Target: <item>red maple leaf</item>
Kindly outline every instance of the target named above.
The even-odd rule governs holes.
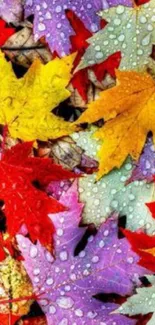
[[[144,233],[140,232],[133,232],[129,230],[126,229],[122,231],[130,243],[132,247],[133,251],[135,251],[140,257],[139,264],[148,269],[154,272],[155,272],[155,256],[152,255],[151,252],[152,249],[155,249],[155,236],[150,236]]]
[[[4,260],[6,256],[6,254],[4,248],[3,241],[3,237],[1,233],[0,234],[0,262]]]
[[[7,324],[11,325],[15,325],[16,322],[18,322],[16,321],[20,319],[20,316],[14,315],[13,316],[10,312],[10,314],[0,314],[0,325],[9,325]]]
[[[15,33],[15,29],[10,27],[7,27],[7,25],[5,21],[1,19],[0,20],[0,46],[3,46],[5,42],[6,42],[9,37]]]
[[[78,51],[76,59],[74,63],[74,68],[75,66],[76,68],[80,61],[82,56],[84,55],[85,51],[89,45],[87,41],[93,34],[87,29],[86,28],[84,24],[71,10],[67,10],[66,15],[72,27],[75,32],[75,35],[71,36],[70,38],[72,46],[71,51],[71,53]],[[102,81],[107,71],[113,78],[115,75],[115,69],[119,67],[120,62],[121,58],[120,52],[117,52],[112,55],[106,60],[103,62],[99,64],[97,64],[90,68],[94,71],[94,72],[96,76],[99,81]],[[88,72],[88,68],[86,68],[75,73],[72,79],[72,83],[73,87],[77,89],[84,101],[87,101],[87,93],[89,84],[88,75],[87,70]],[[106,22],[102,20],[101,23],[101,28],[105,28]]]
[[[135,0],[136,5],[139,5],[137,6],[142,5],[150,1],[151,0]]]
[[[30,157],[29,155],[32,149],[32,143],[20,143],[8,150],[4,154],[0,163],[0,198],[4,203],[3,208],[7,221],[7,230],[10,236],[14,236],[20,229],[22,225],[26,225],[30,237],[32,241],[39,240],[42,244],[48,248],[51,248],[51,240],[54,229],[53,225],[48,215],[50,213],[54,213],[62,211],[65,209],[60,203],[53,198],[48,196],[43,190],[43,187],[47,185],[50,181],[78,177],[73,173],[63,169],[60,165],[55,165],[51,159],[47,158],[40,158]],[[35,181],[39,182],[40,189],[36,188],[34,184]]]

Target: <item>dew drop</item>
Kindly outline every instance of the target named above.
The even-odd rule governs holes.
[[[56,300],[56,302],[58,305],[60,307],[64,309],[68,309],[72,308],[74,304],[74,300],[71,298],[66,296],[62,296],[64,297],[61,297]]]
[[[30,254],[31,258],[35,258],[37,255],[38,254],[38,250],[36,246],[31,246],[30,250]]]

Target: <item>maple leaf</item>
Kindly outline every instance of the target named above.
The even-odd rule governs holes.
[[[148,62],[149,57],[152,52],[152,45],[155,44],[155,6],[154,1],[151,0],[150,2],[143,5],[139,7],[130,8],[130,7],[119,6],[105,10],[100,13],[100,17],[108,22],[104,29],[95,34],[93,37],[87,40],[90,45],[86,51],[82,60],[78,68],[81,69],[101,62],[108,58],[112,54],[119,51],[122,53],[122,59],[120,65],[120,70],[142,70]]]
[[[20,316],[12,315],[11,313],[9,314],[0,314],[0,325],[9,325],[7,324],[11,325],[15,325],[17,321],[18,319],[19,321]]]
[[[71,44],[72,44],[71,53],[78,51],[78,53],[76,59],[74,63],[74,67],[77,67],[84,53],[88,46],[87,39],[93,35],[85,26],[81,21],[73,12],[69,11],[68,10],[66,14],[69,21],[70,23],[75,32],[75,35],[70,36]],[[107,71],[112,77],[115,77],[115,69],[118,68],[120,61],[120,55],[121,54],[117,53],[115,54],[110,56],[107,60],[100,64],[98,64],[92,67],[97,79],[101,82],[105,76]],[[74,88],[77,89],[83,100],[86,102],[88,98],[87,94],[88,92],[90,82],[87,69],[83,69],[83,70],[76,72],[73,76],[71,82]]]
[[[95,173],[79,179],[79,190],[80,200],[85,204],[83,214],[83,224],[94,223],[98,226],[108,218],[110,213],[114,211],[119,212],[121,216],[126,216],[126,227],[132,230],[135,230],[143,227],[147,233],[153,233],[155,230],[155,221],[145,203],[155,200],[155,190],[154,183],[147,184],[145,181],[136,181],[127,185],[126,182],[129,178],[132,172],[132,161],[128,158],[120,170],[114,170],[100,179],[97,183]],[[92,137],[93,133],[97,132],[98,128],[94,127],[90,129],[90,130],[73,134],[72,138],[76,141],[78,146],[85,150],[87,155],[96,159],[97,152],[101,147],[101,141],[97,140]]]
[[[152,271],[155,272],[155,237],[154,235],[150,236],[144,233],[140,232],[132,232],[126,229],[124,229],[123,232],[130,243],[132,247],[132,248],[140,257],[139,264]]]
[[[152,138],[148,138],[143,151],[137,163],[135,163],[135,167],[132,172],[131,176],[127,182],[129,183],[130,182],[137,180],[146,180],[149,182],[153,181],[153,176],[155,173],[155,150]]]
[[[47,186],[50,181],[55,180],[65,179],[69,177],[74,178],[75,174],[69,171],[66,171],[60,166],[53,164],[52,160],[48,159],[35,158],[28,156],[32,148],[32,143],[25,143],[21,144],[18,144],[10,150],[6,151],[0,164],[0,197],[4,202],[5,204],[3,208],[7,219],[7,229],[10,235],[13,236],[20,230],[21,226],[25,224],[32,240],[40,239],[41,243],[50,248],[51,244],[51,236],[54,230],[53,225],[47,214],[64,210],[64,208],[61,204],[51,197],[48,197],[46,193],[36,188],[33,184],[34,181],[39,181],[41,186]]]
[[[66,89],[71,77],[71,70],[75,55],[68,56],[62,59],[57,58],[43,66],[39,60],[34,61],[30,68],[23,78],[17,79],[13,71],[10,63],[5,60],[4,55],[0,52],[0,64],[1,68],[0,75],[1,80],[0,105],[1,106],[0,113],[0,124],[7,124],[11,136],[15,138],[20,138],[24,140],[36,140],[34,139],[46,140],[49,138],[54,139],[62,136],[67,135],[73,131],[75,127],[69,122],[64,121],[63,119],[54,115],[51,111],[61,102],[70,96],[70,92]]]
[[[69,37],[74,33],[67,19],[65,19],[65,10],[69,9],[73,11],[84,23],[86,27],[93,32],[97,31],[99,27],[100,19],[96,13],[100,10],[108,6],[116,5],[120,4],[131,5],[131,0],[107,0],[106,3],[100,0],[96,1],[92,0],[86,0],[84,3],[82,0],[74,1],[74,3],[70,0],[61,0],[61,4],[56,3],[54,0],[46,0],[43,7],[40,0],[35,0],[31,1],[27,0],[25,7],[26,16],[28,16],[35,13],[34,28],[34,34],[36,40],[43,36],[45,36],[48,43],[52,51],[56,51],[60,56],[64,56],[64,54],[69,53],[70,47]],[[40,22],[40,18],[42,19]]]
[[[146,139],[147,133],[150,131],[154,132],[154,124],[155,116],[153,108],[155,97],[155,83],[149,74],[130,71],[126,72],[117,71],[116,74],[117,78],[117,82],[116,86],[100,93],[99,99],[89,104],[87,109],[75,123],[93,122],[103,118],[107,122],[96,132],[95,136],[102,140],[103,144],[99,152],[100,162],[100,169],[98,174],[98,178],[102,177],[103,175],[107,173],[115,167],[119,168],[128,156],[129,154],[133,159],[138,160]]]
[[[150,287],[144,288],[140,288],[136,289],[136,294],[128,298],[127,301],[116,311],[122,314],[134,315],[143,314],[141,315],[146,315],[149,313],[153,313],[153,315],[149,321],[148,320],[147,325],[154,325],[155,321],[155,277],[153,276],[146,276],[147,280],[148,279],[152,286]]]
[[[87,246],[80,252],[78,256],[74,256],[74,250],[85,232],[85,228],[78,227],[83,206],[78,200],[77,186],[75,182],[68,191],[62,195],[60,202],[68,206],[69,210],[63,213],[55,214],[52,219],[57,230],[55,237],[55,259],[38,243],[34,245],[26,238],[21,235],[17,235],[18,244],[24,258],[23,263],[29,275],[34,287],[36,294],[43,293],[38,301],[47,318],[48,324],[54,323],[61,324],[65,322],[69,325],[76,321],[79,324],[86,324],[90,321],[92,325],[104,322],[116,322],[116,324],[135,324],[133,320],[117,318],[117,315],[110,315],[111,311],[116,308],[114,304],[109,303],[105,304],[93,298],[94,295],[102,291],[106,293],[112,292],[122,295],[131,294],[133,287],[133,283],[139,284],[138,276],[142,275],[146,270],[136,265],[138,261],[136,254],[132,252],[126,238],[118,239],[117,234],[117,220],[116,216],[111,217],[104,225],[103,223],[95,237],[91,236],[88,241]]]
[[[22,12],[22,1],[20,0],[1,0],[0,5],[0,16],[5,20],[8,22],[17,23],[21,20]]]
[[[0,19],[0,46],[2,46],[7,40],[9,38],[15,33],[15,29],[10,27],[7,27],[6,22],[4,20]]]

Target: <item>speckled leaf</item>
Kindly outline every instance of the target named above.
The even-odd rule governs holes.
[[[94,325],[110,324],[123,325],[135,324],[134,320],[124,319],[117,316],[119,315],[109,315],[114,309],[116,305],[109,303],[105,304],[91,297],[100,292],[110,293],[111,292],[122,295],[131,294],[134,285],[140,285],[138,277],[147,271],[137,265],[138,259],[137,255],[131,251],[130,245],[125,238],[118,240],[117,216],[113,215],[104,225],[103,223],[95,237],[91,236],[84,250],[81,251],[78,256],[74,256],[74,251],[79,241],[85,232],[85,228],[78,227],[83,205],[78,202],[77,184],[75,182],[70,189],[62,196],[60,202],[68,206],[69,211],[59,214],[55,214],[52,219],[57,230],[55,237],[55,259],[38,243],[34,245],[26,238],[21,235],[17,236],[19,247],[23,255],[24,259],[23,263],[32,281],[35,291],[42,294],[41,298],[38,302],[46,315],[49,325],[54,324],[60,325],[64,324],[69,325],[73,325],[74,321],[77,325],[89,324]]]
[[[135,167],[132,172],[132,174],[129,180],[129,182],[131,182],[137,180],[147,180],[148,182],[153,181],[153,177],[155,174],[155,148],[153,143],[152,138],[148,138],[148,139],[145,145],[144,150],[138,162],[139,163],[136,163]]]
[[[10,312],[13,314],[20,315],[24,315],[28,313],[31,305],[32,303],[32,299],[26,299],[24,300],[21,298],[26,297],[31,297],[32,295],[33,290],[32,285],[21,262],[17,261],[10,257],[7,257],[4,261],[0,263],[0,300],[2,301],[6,301],[12,299],[16,299],[18,300],[11,303],[6,303],[0,304],[0,313],[9,314]]]
[[[125,186],[126,181],[129,179],[132,169],[132,164],[129,158],[119,170],[114,170],[97,182],[95,174],[81,178],[79,181],[80,200],[85,203],[83,214],[83,221],[87,223],[93,222],[97,225],[99,225],[106,219],[107,219],[110,213],[115,210],[123,216],[127,215],[127,227],[132,230],[144,227],[149,234],[155,231],[155,221],[152,217],[145,203],[153,201],[155,198],[155,190],[154,183],[148,184],[144,181],[137,181]],[[97,152],[100,147],[101,143],[93,138],[92,135],[97,128],[92,128],[91,131],[80,132],[72,135],[73,139],[76,140],[77,144],[83,148],[88,155],[95,157]]]
[[[83,68],[103,61],[112,54],[118,51],[121,51],[122,57],[120,69],[126,70],[130,70],[134,69],[139,70],[143,69],[148,62],[149,57],[152,51],[152,45],[155,44],[155,4],[154,0],[151,0],[150,2],[143,5],[139,7],[130,8],[122,6],[111,8],[100,13],[100,17],[106,20],[108,23],[106,27],[97,33],[91,38],[89,40],[90,45],[85,54],[78,68]]]
[[[0,15],[5,21],[10,22],[16,23],[20,21],[22,14],[22,1],[20,0],[1,0],[0,3]]]
[[[136,290],[136,294],[129,298],[128,297],[127,301],[116,311],[119,312],[122,314],[132,315],[136,315],[140,314],[145,315],[149,313],[154,313],[150,320],[147,323],[147,325],[154,325],[155,323],[155,277],[153,276],[149,276],[147,277],[152,286],[150,287],[144,288],[140,288]]]
[[[99,16],[96,14],[98,11],[113,5],[123,4],[126,5],[131,5],[132,1],[130,0],[78,0],[74,1],[70,0],[62,0],[59,2],[52,0],[47,0],[43,1],[39,0],[26,0],[26,15],[34,14],[35,12],[34,29],[35,38],[37,41],[40,37],[45,36],[48,43],[51,49],[56,51],[61,57],[68,53],[71,47],[69,39],[74,33],[65,15],[65,10],[69,9],[74,11],[81,20],[85,23],[86,27],[92,31],[92,32],[96,32],[99,28],[99,24],[100,20]]]

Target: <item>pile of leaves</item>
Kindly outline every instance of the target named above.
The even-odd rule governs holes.
[[[0,325],[155,325],[155,126],[155,0],[60,0],[0,0],[0,7]]]

